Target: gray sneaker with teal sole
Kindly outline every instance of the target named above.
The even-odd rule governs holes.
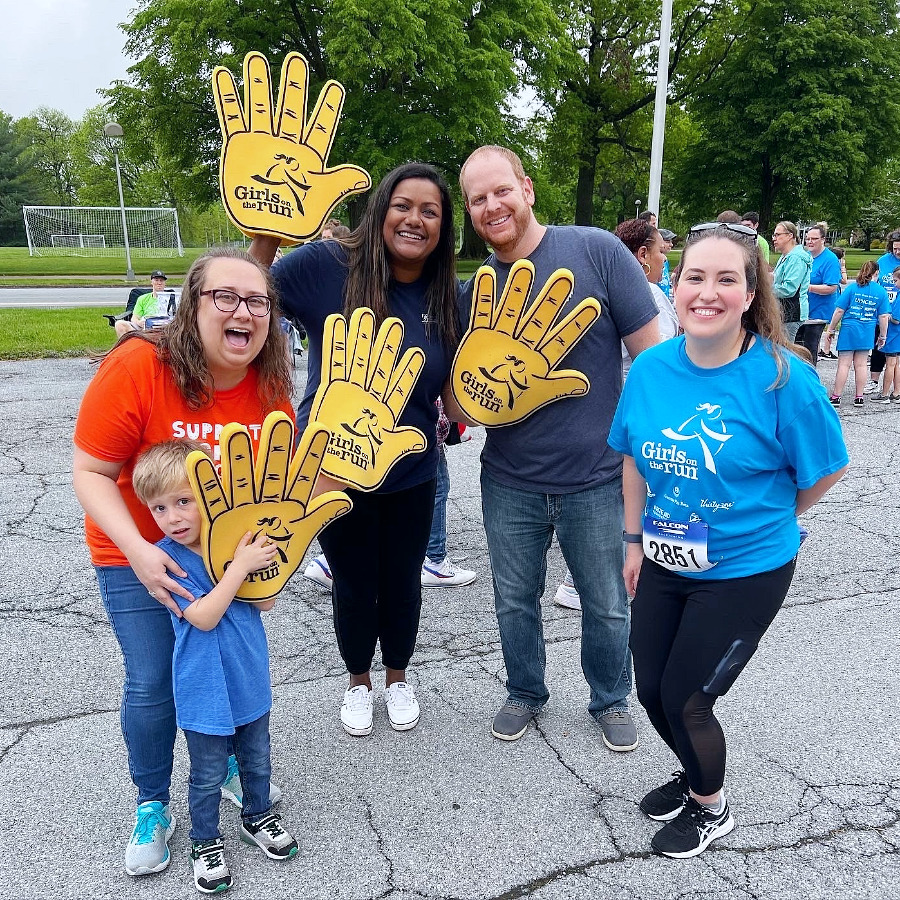
[[[136,812],[134,829],[125,852],[125,870],[128,875],[138,876],[161,872],[169,865],[171,857],[168,847],[168,840],[175,831],[176,823],[169,811],[169,806],[159,801],[149,801],[138,805]]]

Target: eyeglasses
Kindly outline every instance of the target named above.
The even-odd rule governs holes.
[[[775,231],[774,233],[773,231],[773,237],[780,236],[789,236],[790,234],[791,233],[785,231],[779,232]]]
[[[752,228],[738,223],[722,222],[708,222],[695,225],[690,230],[690,234],[696,234],[712,230],[723,228],[729,231],[745,236],[757,237],[757,232]]]
[[[211,295],[216,308],[223,312],[234,312],[239,307],[240,303],[244,302],[249,313],[256,317],[262,317],[268,314],[271,308],[271,301],[269,297],[260,295],[252,295],[248,297],[244,297],[232,291],[223,289],[201,290],[200,296]]]

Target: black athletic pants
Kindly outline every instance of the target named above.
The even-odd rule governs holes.
[[[795,559],[776,570],[742,578],[712,580],[687,578],[644,559],[632,608],[631,647],[633,653],[637,694],[655,730],[681,761],[692,790],[700,796],[714,795],[724,784],[726,749],[723,731],[712,710],[717,697],[725,693],[748,661],[783,603],[793,577]]]
[[[331,523],[318,537],[333,575],[333,611],[338,647],[350,674],[359,675],[370,670],[378,639],[381,643],[382,660],[386,668],[405,670],[415,648],[421,605],[421,572],[432,522],[436,480],[432,480],[408,489],[389,493],[367,493],[347,489],[354,506],[349,513]]]

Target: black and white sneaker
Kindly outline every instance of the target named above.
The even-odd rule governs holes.
[[[252,824],[243,822],[240,828],[240,837],[246,843],[259,847],[269,857],[277,860],[290,859],[298,853],[298,846],[296,840],[280,825],[281,817],[277,814],[270,813],[258,822]]]
[[[224,846],[222,838],[208,841],[192,843],[191,856],[193,863],[193,873],[195,885],[200,892],[210,894],[227,891],[232,886],[232,877],[224,858]]]
[[[729,833],[734,829],[735,823],[726,801],[725,806],[721,813],[716,814],[700,804],[693,797],[689,797],[680,813],[654,836],[651,843],[654,850],[668,857],[682,859],[697,856],[707,847],[710,842]]]
[[[684,770],[672,772],[672,780],[646,794],[639,804],[640,810],[653,820],[666,822],[675,818],[681,811],[687,801],[689,793],[689,786]]]

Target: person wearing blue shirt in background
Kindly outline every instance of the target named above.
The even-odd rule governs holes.
[[[609,436],[609,445],[624,454],[623,482],[626,554],[623,577],[633,599],[631,640],[638,696],[655,730],[681,762],[675,779],[649,792],[639,804],[643,813],[666,824],[652,839],[653,849],[672,858],[693,857],[735,825],[723,791],[726,751],[724,735],[712,709],[750,659],[784,601],[792,580],[800,539],[797,516],[809,509],[844,473],[849,462],[840,424],[813,369],[792,353],[753,230],[738,224],[709,223],[692,228],[685,247],[674,301],[685,335],[649,348],[635,360],[621,396]]]
[[[840,294],[841,269],[839,260],[832,250],[825,246],[826,230],[825,223],[818,223],[807,230],[805,241],[805,246],[813,258],[808,292],[809,310],[809,319],[822,319],[830,322],[836,301]]]
[[[897,290],[900,286],[900,265],[894,269],[892,277],[895,295],[892,302],[886,338],[882,351],[886,360],[883,390],[881,396],[869,399],[883,404],[900,403],[900,366],[898,366],[898,357],[900,357],[900,297]]]
[[[873,345],[880,350],[885,342],[891,305],[887,291],[877,282],[878,264],[872,260],[864,262],[855,281],[849,284],[839,299],[826,333],[826,350],[830,349],[837,325],[842,323],[837,345],[838,364],[831,401],[834,406],[840,406],[842,392],[848,378],[851,362],[854,368],[856,392],[854,404],[860,406],[864,404],[863,387],[866,383],[866,371],[869,349]]]
[[[900,231],[892,231],[886,238],[886,252],[877,260],[879,284],[887,291],[889,299],[893,302],[897,289],[893,282],[892,275],[894,269],[900,262]],[[869,378],[864,389],[865,395],[877,393],[881,374],[885,367],[886,359],[883,353],[876,344],[872,349],[870,363],[870,371]],[[882,399],[886,392],[882,390],[881,395],[876,399]]]

